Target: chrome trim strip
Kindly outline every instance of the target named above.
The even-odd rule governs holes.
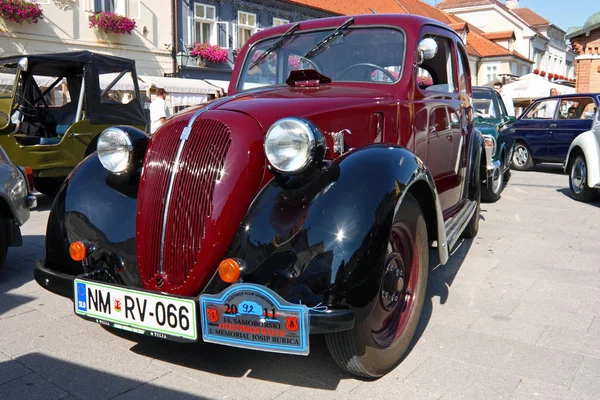
[[[174,162],[172,172],[170,177],[168,189],[165,202],[165,211],[163,217],[160,248],[160,254],[158,272],[162,274],[163,272],[163,264],[165,244],[166,225],[169,213],[169,209],[175,177],[177,173],[183,148],[190,135],[193,125],[198,117],[205,112],[229,101],[248,94],[246,93],[238,93],[238,94],[220,99],[214,101],[207,106],[199,110],[193,115],[188,124],[182,131],[180,138],[180,142]]]

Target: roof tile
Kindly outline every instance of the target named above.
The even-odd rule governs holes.
[[[547,20],[532,10],[528,8],[517,8],[512,10],[516,14],[524,20],[530,25],[534,26],[543,25],[548,25],[552,23]]]

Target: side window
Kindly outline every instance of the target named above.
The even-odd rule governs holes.
[[[429,37],[434,39],[438,46],[438,52],[433,58],[426,60],[421,64],[417,74],[417,80],[418,84],[422,89],[440,92],[455,93],[457,87],[454,74],[455,68],[453,57],[453,42],[448,38],[434,35]]]
[[[549,100],[541,101],[535,104],[527,113],[523,118],[526,119],[553,119],[557,108],[558,103],[558,99],[551,99]]]
[[[559,108],[559,113],[558,118],[561,119],[577,120],[582,119],[592,119],[593,117],[595,103],[591,97],[582,97],[580,98],[566,98],[561,100]]]
[[[500,108],[500,117],[503,116],[507,116],[508,114],[503,100],[501,96],[496,93],[495,92],[495,96]]]
[[[461,95],[466,94],[468,97],[468,93],[470,93],[470,82],[468,70],[469,65],[468,58],[465,53],[462,47],[458,46],[457,58],[458,60],[459,81],[458,83],[459,91]]]
[[[101,103],[108,104],[127,104],[135,99],[135,90],[132,73],[128,72],[118,79],[117,80],[119,73],[99,73],[100,89],[102,90]]]

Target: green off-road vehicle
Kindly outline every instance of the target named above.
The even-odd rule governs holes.
[[[138,86],[134,60],[82,51],[76,52],[18,56],[0,58],[0,144],[16,165],[32,167],[35,187],[41,193],[54,195],[70,171],[86,156],[95,151],[98,136],[105,128],[116,125],[132,125],[144,130],[146,119]]]

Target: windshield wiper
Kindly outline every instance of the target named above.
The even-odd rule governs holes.
[[[317,43],[314,47],[305,54],[303,58],[308,59],[312,58],[316,55],[321,51],[326,48],[326,45],[331,42],[337,36],[342,33],[342,30],[349,26],[354,22],[354,18],[350,18],[338,27],[330,34]]]
[[[253,69],[255,67],[259,64],[265,59],[272,53],[277,50],[279,50],[282,46],[284,41],[299,28],[300,24],[301,23],[297,23],[293,25],[293,26],[280,36],[278,40],[266,49],[266,51],[262,54],[250,65],[249,70]]]

